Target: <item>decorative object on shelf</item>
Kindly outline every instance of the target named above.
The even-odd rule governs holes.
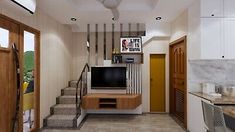
[[[125,63],[134,63],[134,59],[135,60],[132,56],[132,58],[127,58],[125,59]]]
[[[123,53],[142,53],[142,41],[141,37],[121,37],[120,42],[120,52]]]
[[[113,58],[112,62],[116,64],[121,63],[122,63],[122,58],[121,54],[113,54]]]

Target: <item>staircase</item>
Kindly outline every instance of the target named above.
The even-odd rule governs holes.
[[[43,124],[44,128],[76,128],[81,122],[85,116],[80,106],[82,102],[82,96],[86,95],[87,93],[87,72],[89,72],[89,66],[90,65],[86,64],[83,69],[78,80],[79,81],[70,81],[69,83],[69,87],[65,88],[61,90],[61,96],[60,96],[56,98],[56,105],[52,106],[50,109],[50,115],[43,120]]]
[[[45,128],[73,128],[77,127],[77,119],[79,115],[77,117],[76,110],[76,91],[77,81],[70,81],[69,83],[69,87],[65,88],[61,90],[61,96],[57,97],[56,100],[56,105],[52,106],[50,109],[50,115],[44,119],[43,124]],[[79,91],[81,90],[79,89],[78,89]]]

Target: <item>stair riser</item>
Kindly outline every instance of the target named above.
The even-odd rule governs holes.
[[[70,81],[69,84],[70,87],[77,87],[77,81]]]
[[[63,90],[62,93],[62,95],[74,95],[75,97],[76,93],[76,90]],[[79,94],[80,94],[79,90],[78,93]]]
[[[76,98],[57,98],[57,104],[76,104]]]
[[[52,108],[51,110],[51,114],[58,115],[75,115],[76,113],[76,108]]]
[[[63,128],[76,127],[76,125],[74,121],[72,120],[58,120],[60,119],[56,120],[52,120],[50,119],[48,120],[47,121],[47,126],[45,127],[50,127],[54,128],[58,127],[59,128]]]

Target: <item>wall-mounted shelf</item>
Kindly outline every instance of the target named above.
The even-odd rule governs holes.
[[[120,53],[118,54],[112,54],[112,64],[143,64],[143,53]]]

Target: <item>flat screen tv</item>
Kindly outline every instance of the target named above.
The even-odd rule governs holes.
[[[91,89],[126,89],[126,84],[127,86],[126,79],[126,67],[91,67]]]

